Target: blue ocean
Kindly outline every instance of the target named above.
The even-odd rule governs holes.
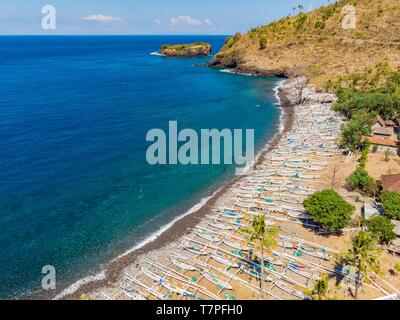
[[[0,37],[0,298],[16,297],[41,289],[42,266],[51,265],[57,269],[57,286],[65,286],[100,269],[102,265],[133,247],[213,193],[234,175],[234,167],[227,165],[168,165],[150,166],[146,160],[146,133],[153,128],[168,129],[168,121],[178,121],[178,128],[209,129],[255,129],[256,150],[261,150],[279,129],[280,110],[275,106],[276,100],[273,89],[281,79],[235,75],[197,65],[207,62],[211,58],[170,58],[151,54],[164,44],[187,43],[202,41],[211,43],[215,54],[223,45],[225,36],[95,36],[22,37]]]

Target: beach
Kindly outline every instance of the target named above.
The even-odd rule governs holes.
[[[278,89],[283,115],[283,130],[270,142],[259,156],[254,169],[242,176],[238,176],[208,199],[204,199],[201,207],[187,213],[167,226],[147,243],[113,260],[96,281],[81,282],[61,293],[56,299],[129,299],[137,300],[148,299],[258,299],[257,265],[250,261],[248,244],[240,229],[249,225],[253,216],[265,213],[268,224],[278,227],[280,231],[278,245],[270,256],[264,294],[266,299],[282,300],[306,298],[304,293],[322,273],[329,273],[334,281],[344,281],[336,293],[342,296],[351,282],[342,271],[336,269],[334,256],[346,248],[345,241],[360,228],[353,227],[343,230],[343,234],[324,234],[312,221],[302,206],[302,199],[314,192],[330,186],[332,166],[342,162],[342,156],[336,145],[340,132],[341,118],[329,109],[335,100],[334,95],[320,92],[312,85],[305,87],[302,93],[302,102],[298,104],[297,82],[302,78],[286,80]],[[379,283],[367,284],[362,296],[366,299],[373,299],[393,292],[393,288],[383,280]]]

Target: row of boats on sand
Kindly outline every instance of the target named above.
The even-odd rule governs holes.
[[[282,225],[297,224],[313,228],[319,228],[312,221],[302,204],[305,198],[320,189],[321,172],[338,152],[336,142],[340,134],[341,118],[331,110],[330,104],[320,104],[316,102],[295,107],[292,131],[284,135],[277,146],[266,156],[265,160],[233,187],[230,207],[214,208],[208,216],[183,239],[175,251],[167,253],[168,258],[161,261],[145,259],[140,263],[140,270],[133,274],[125,272],[123,285],[119,284],[120,291],[126,298],[135,300],[150,299],[184,299],[193,300],[257,299],[260,290],[259,282],[264,281],[264,294],[267,299],[281,300],[292,299],[306,299],[305,293],[322,273],[333,275],[341,274],[341,270],[335,269],[332,263],[332,257],[337,253],[333,250],[284,232]],[[251,224],[252,219],[261,214],[265,215],[267,225],[280,227],[281,231],[277,239],[277,246],[269,251],[262,257],[243,231]],[[316,93],[307,93],[317,102]],[[114,298],[103,292],[102,298]]]

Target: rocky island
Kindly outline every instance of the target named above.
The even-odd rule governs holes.
[[[167,56],[186,57],[211,56],[211,45],[207,43],[201,42],[196,42],[198,43],[188,44],[165,45],[160,48],[160,53]]]

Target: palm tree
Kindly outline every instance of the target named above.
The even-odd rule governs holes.
[[[356,268],[357,272],[356,284],[354,297],[358,300],[358,294],[359,288],[361,284],[361,274],[366,279],[370,273],[380,273],[380,255],[383,249],[378,247],[378,242],[371,232],[364,231],[360,231],[351,241],[349,246],[348,251],[341,255],[340,256],[343,261],[344,262]]]
[[[263,292],[264,270],[265,267],[264,262],[264,250],[267,250],[267,252],[272,252],[272,250],[276,245],[276,240],[275,238],[279,231],[279,229],[275,227],[267,227],[265,221],[265,215],[261,214],[252,220],[250,227],[242,229],[248,235],[247,242],[250,243],[254,243],[253,251],[260,251],[261,264],[260,279],[260,300],[264,299],[263,298]]]
[[[329,290],[329,275],[327,274],[322,274],[319,280],[314,280],[312,289],[308,289],[304,290],[305,294],[311,297],[312,300],[322,300],[327,299],[327,295]]]

